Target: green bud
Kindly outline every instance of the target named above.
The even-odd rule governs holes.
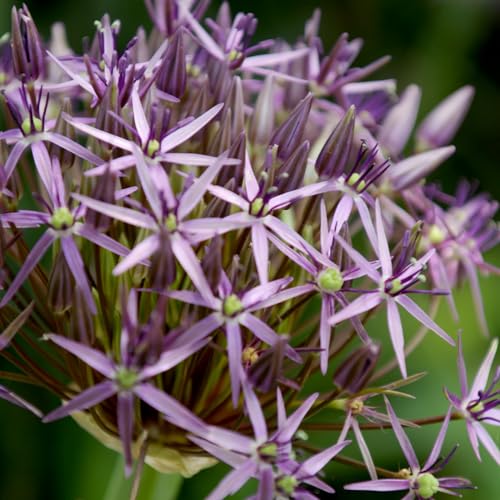
[[[430,226],[428,234],[428,238],[431,244],[434,245],[438,245],[444,241],[445,237],[445,233],[438,225],[434,224]]]
[[[237,314],[243,310],[243,305],[239,298],[236,295],[232,294],[225,298],[223,305],[223,311],[224,315],[229,317],[233,316]]]
[[[125,390],[129,390],[133,388],[136,384],[138,380],[138,375],[136,371],[128,369],[124,367],[120,367],[115,375],[115,379],[121,389]]]
[[[33,132],[41,132],[43,129],[43,124],[41,119],[36,117],[33,117],[33,130],[32,128],[32,124],[30,118],[26,118],[22,123],[21,128],[25,135],[28,135]]]
[[[250,207],[249,213],[252,215],[256,216],[260,215],[261,212],[264,206],[264,200],[261,198],[257,198],[251,202]]]
[[[160,148],[160,143],[156,139],[152,139],[148,141],[147,148],[147,154],[149,157],[153,157]]]
[[[361,175],[358,173],[354,173],[349,176],[349,177],[347,181],[347,184],[352,187],[356,184],[356,190],[359,192],[364,191],[362,190],[366,187],[366,183],[364,180],[360,180]]]
[[[392,295],[398,294],[403,288],[403,287],[402,283],[400,279],[396,278],[396,279],[391,280],[389,284],[389,293]]]
[[[56,230],[63,230],[68,228],[72,226],[74,222],[74,218],[71,212],[65,207],[62,207],[55,210],[50,220],[51,226]]]
[[[166,217],[165,221],[165,225],[166,229],[170,232],[174,232],[177,228],[177,220],[175,214],[171,213]]]
[[[258,449],[260,455],[266,457],[276,457],[277,455],[278,448],[276,443],[266,443],[259,447],[259,451]]]
[[[418,486],[417,494],[423,498],[426,499],[432,498],[439,490],[439,482],[437,478],[433,475],[429,473],[424,473],[419,475],[417,480]]]
[[[234,49],[232,49],[229,54],[228,58],[230,62],[235,60],[239,58],[241,55],[242,54],[238,51]]]
[[[277,484],[278,488],[284,493],[291,496],[294,492],[297,485],[298,485],[298,481],[294,476],[286,475],[279,479],[278,478]]]
[[[322,271],[319,275],[317,279],[318,286],[323,290],[327,292],[338,292],[342,288],[344,281],[341,272],[336,268],[329,268]]]

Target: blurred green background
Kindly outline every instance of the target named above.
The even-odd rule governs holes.
[[[500,109],[500,68],[497,51],[500,46],[500,1],[496,0],[349,0],[327,0],[306,2],[302,0],[233,1],[229,2],[233,10],[252,11],[259,19],[258,39],[279,36],[291,42],[302,33],[304,21],[309,17],[314,7],[320,7],[324,15],[320,30],[327,50],[339,34],[346,31],[353,37],[364,37],[365,45],[357,63],[364,64],[386,53],[393,56],[392,62],[375,76],[382,78],[395,77],[399,82],[399,91],[412,81],[423,87],[422,115],[453,90],[467,83],[474,85],[477,91],[470,114],[456,138],[457,154],[439,170],[438,177],[450,190],[462,176],[479,180],[483,189],[488,190],[495,199],[500,199],[500,178],[498,113]],[[44,426],[29,414],[0,402],[0,500],[95,500],[103,498],[117,456],[89,437],[70,420]],[[121,44],[133,35],[139,23],[150,29],[151,24],[141,0],[33,1],[27,3],[43,36],[48,36],[51,23],[62,20],[66,23],[70,44],[76,52],[81,51],[81,37],[93,33],[93,21],[106,12],[122,21]],[[430,375],[412,387],[417,401],[398,401],[397,410],[400,417],[415,418],[442,413],[447,409],[441,388],[445,385],[457,391],[455,353],[440,340],[431,335],[408,364],[410,372],[426,370]],[[465,492],[464,497],[479,500],[498,499],[498,469],[485,452],[480,467],[472,455],[462,422],[453,423],[447,441],[447,450],[456,442],[463,443],[445,475],[464,474],[480,488],[474,492]],[[457,295],[464,333],[467,362],[471,369],[476,370],[489,344],[478,332],[471,307],[469,289],[463,289]],[[392,470],[404,465],[391,431],[369,435],[369,441],[378,465]],[[183,483],[179,499],[201,499],[228,469],[219,465]],[[500,336],[500,316],[498,312],[498,279],[482,279],[486,310],[492,335]],[[439,427],[431,426],[426,431],[410,432],[420,458],[426,458]],[[327,468],[327,479],[363,480],[367,478],[335,464]],[[11,1],[0,0],[0,34],[9,30]],[[46,409],[55,405],[57,401],[36,391],[30,397]],[[452,334],[458,328],[450,320],[447,310],[443,307],[438,319]],[[338,488],[337,499],[362,497],[355,492],[349,494]],[[500,251],[487,256],[491,262],[500,265]],[[384,317],[373,321],[373,328],[383,327]],[[400,498],[398,494],[384,494],[383,498]],[[499,442],[500,432],[492,432],[494,439]],[[328,436],[318,436],[322,442],[328,442]],[[361,498],[377,498],[381,495],[368,495]],[[413,325],[408,321],[408,331],[412,333]]]

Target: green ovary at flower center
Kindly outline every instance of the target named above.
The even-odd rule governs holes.
[[[260,197],[253,200],[250,205],[249,213],[254,216],[265,215],[264,213],[266,209],[263,198],[260,198]]]
[[[165,218],[165,223],[164,223],[166,228],[169,232],[173,232],[176,231],[177,227],[177,220],[175,214],[171,213]]]
[[[55,210],[50,220],[51,226],[56,230],[64,230],[72,226],[74,222],[74,218],[72,213],[65,207],[62,207]]]
[[[386,290],[388,294],[394,295],[398,294],[403,288],[403,285],[400,279],[396,278],[395,279],[389,280],[386,283]]]
[[[293,476],[287,475],[279,479],[278,478],[277,484],[278,488],[284,493],[291,496],[294,492],[298,484],[298,480]]]
[[[352,187],[358,192],[360,192],[364,190],[366,186],[366,182],[364,180],[360,180],[361,176],[359,173],[352,173],[347,180],[347,184],[351,187]]]
[[[479,413],[483,411],[484,409],[484,405],[482,401],[480,401],[469,407],[468,408],[469,414],[470,412],[473,416],[474,414],[475,413]]]
[[[266,443],[262,445],[258,448],[259,457],[263,458],[276,458],[277,456],[278,448],[276,443]]]
[[[329,268],[322,271],[319,275],[317,279],[318,286],[323,290],[327,292],[337,292],[343,287],[344,281],[341,272],[336,268]]]
[[[234,316],[242,311],[244,307],[241,301],[235,294],[231,294],[225,298],[223,305],[223,311],[224,315],[230,317]]]
[[[133,388],[136,384],[138,380],[138,375],[136,371],[132,370],[122,367],[116,372],[115,379],[120,388],[124,390],[129,390]]]
[[[147,155],[151,157],[153,157],[157,152],[160,148],[160,144],[156,139],[152,139],[148,141],[147,146]]]
[[[28,135],[33,132],[41,132],[43,129],[43,124],[41,119],[36,117],[33,117],[32,122],[30,118],[26,118],[21,124],[21,128],[25,135]]]
[[[424,473],[419,475],[417,479],[417,484],[418,488],[416,493],[423,498],[426,499],[432,498],[439,490],[439,482],[437,478],[433,475],[429,473]]]
[[[431,225],[428,232],[428,236],[429,242],[433,245],[438,245],[444,241],[445,237],[445,233],[440,227],[435,224]]]

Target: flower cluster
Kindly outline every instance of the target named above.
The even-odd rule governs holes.
[[[410,491],[404,498],[430,499],[438,492],[472,487],[466,478],[436,477],[452,456],[440,457],[449,421],[464,419],[473,449],[478,458],[480,442],[499,465],[500,451],[486,428],[500,423],[499,366],[488,384],[497,346],[495,339],[471,387],[467,386],[461,339],[457,343],[461,395],[445,390],[450,406],[445,415],[416,421],[398,419],[389,400],[421,375],[408,373],[406,359],[430,329],[453,349],[457,341],[433,319],[443,296],[459,319],[451,292],[464,282],[471,284],[480,330],[488,332],[477,271],[498,275],[500,270],[484,261],[483,254],[500,241],[500,231],[493,218],[498,204],[465,182],[450,196],[425,179],[455,152],[450,144],[470,105],[474,90],[464,86],[440,103],[414,130],[421,90],[412,84],[398,97],[393,80],[365,80],[389,60],[384,57],[362,68],[354,65],[362,43],[343,34],[329,51],[324,51],[318,35],[320,15],[316,11],[293,46],[281,40],[253,41],[257,21],[251,13],[233,15],[225,2],[214,19],[204,18],[209,1],[145,0],[155,27],[149,36],[141,27],[122,51],[117,42],[121,24],[106,15],[95,23],[95,34],[83,55],[76,55],[67,45],[61,25],[47,44],[41,38],[27,7],[13,8],[11,34],[0,39],[0,85],[5,112],[0,137],[0,315],[2,355],[20,371],[2,372],[3,378],[37,384],[57,396],[60,405],[45,414],[2,385],[0,397],[26,409],[48,422],[70,415],[94,435],[124,454],[127,475],[139,459],[162,471],[190,476],[220,460],[233,469],[208,498],[223,499],[254,477],[259,481],[256,499],[313,499],[318,491],[334,493],[322,469],[333,460],[364,467],[372,480],[346,485],[347,490]],[[409,467],[393,472],[377,467],[362,431],[392,426]],[[402,427],[442,421],[438,439],[422,467]],[[401,311],[421,324],[420,332],[406,347]],[[387,316],[387,329],[372,329],[368,319],[381,312]],[[327,447],[314,448],[316,433],[332,430]],[[379,354],[384,348],[394,352],[393,361],[379,368]],[[323,391],[311,393],[311,377],[328,380]],[[352,448],[351,432],[364,461],[341,454]],[[390,383],[378,381],[398,366]]]

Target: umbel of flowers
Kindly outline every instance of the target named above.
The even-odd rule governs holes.
[[[63,25],[56,25],[51,39],[44,43],[26,6],[12,9],[12,27],[0,44],[1,127],[0,138],[0,349],[13,371],[2,371],[1,398],[26,409],[48,422],[71,415],[92,434],[124,454],[127,474],[144,461],[163,472],[179,472],[187,477],[221,460],[232,469],[209,497],[222,500],[252,478],[258,479],[257,499],[312,499],[321,490],[332,494],[330,461],[365,467],[368,480],[345,486],[350,490],[407,491],[405,498],[427,499],[472,485],[467,479],[439,475],[452,455],[440,455],[450,420],[464,420],[474,453],[479,459],[481,447],[500,464],[500,452],[487,428],[500,424],[499,369],[493,366],[498,341],[494,340],[471,386],[467,385],[461,340],[434,322],[437,304],[445,298],[458,322],[452,291],[466,281],[471,283],[479,330],[488,335],[477,274],[499,274],[499,270],[483,260],[483,253],[499,243],[499,229],[493,220],[498,204],[465,181],[450,195],[425,179],[455,152],[450,144],[467,111],[474,91],[466,85],[449,96],[415,127],[421,90],[413,84],[398,95],[393,80],[367,80],[388,58],[360,67],[354,66],[362,42],[342,34],[330,49],[324,49],[318,35],[320,14],[316,11],[293,46],[281,40],[253,41],[257,21],[252,14],[231,14],[229,5],[223,2],[214,19],[204,18],[209,1],[145,0],[154,26],[149,34],[141,27],[123,50],[117,42],[121,22],[103,16],[81,55],[66,44]],[[460,386],[459,396],[447,390],[448,413],[415,421],[399,419],[392,407],[399,390],[422,376],[407,371],[406,359],[430,330],[457,352]],[[377,467],[377,454],[366,445],[366,430],[392,427],[404,453],[392,471]],[[416,455],[402,427],[443,422],[426,462]],[[33,384],[55,395],[55,407],[41,411],[12,391],[8,380]],[[403,329],[401,315],[411,315],[422,326],[416,335]],[[386,316],[386,328],[372,329],[368,320],[375,315]],[[331,441],[315,448],[315,437],[328,429]],[[391,351],[392,362],[380,366],[380,351]],[[324,389],[313,393],[311,377]]]

